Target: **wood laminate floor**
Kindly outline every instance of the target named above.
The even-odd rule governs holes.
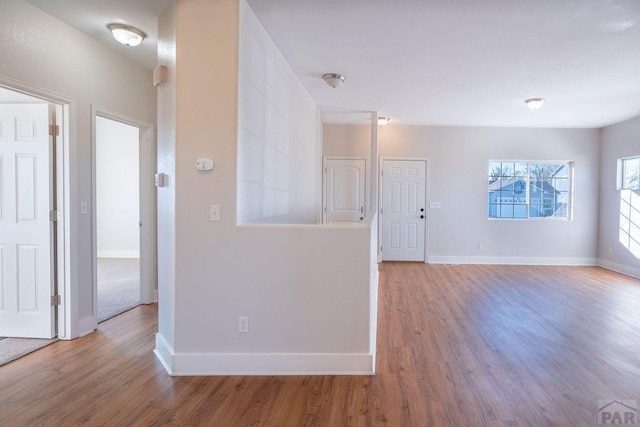
[[[357,426],[378,425],[401,426],[595,426],[599,399],[640,399],[640,281],[593,267],[451,266],[404,263],[381,264],[377,376],[233,377],[169,377],[153,354],[157,311],[155,306],[141,306],[102,324],[96,333],[70,342],[59,342],[0,368],[0,426],[72,426],[76,425],[143,426],[173,425],[186,426],[301,426]]]

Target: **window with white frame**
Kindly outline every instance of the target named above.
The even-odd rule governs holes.
[[[543,218],[556,218],[571,219],[571,213],[573,162],[544,162],[522,161],[489,161],[488,188],[488,217],[492,219],[520,219]]]
[[[617,187],[620,192],[619,240],[620,243],[636,258],[640,259],[640,195],[638,191],[640,188],[640,156],[634,156],[625,158],[618,159],[617,183]]]
[[[640,189],[640,156],[633,156],[635,157],[630,157],[618,159],[618,190],[636,190]]]

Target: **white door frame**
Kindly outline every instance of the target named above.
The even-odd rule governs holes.
[[[97,306],[97,199],[96,186],[97,182],[96,165],[96,117],[102,117],[136,127],[140,130],[139,137],[140,167],[139,171],[140,201],[140,221],[143,225],[140,229],[140,301],[144,304],[155,302],[157,298],[155,285],[157,281],[156,221],[156,194],[154,184],[154,176],[156,169],[156,155],[155,130],[152,124],[103,108],[92,105],[91,121],[92,129],[92,200],[92,251],[93,273],[93,310],[96,328],[98,311]]]
[[[382,182],[383,176],[381,175],[384,168],[384,161],[424,161],[426,170],[425,173],[425,219],[424,262],[428,264],[429,252],[429,241],[428,236],[430,225],[429,193],[430,173],[430,160],[426,157],[379,157],[380,163],[378,179],[378,202],[378,214],[380,217],[378,223],[378,261],[381,262],[381,248],[383,225],[382,215],[380,211],[383,205],[383,187]]]
[[[370,162],[367,156],[323,156],[322,161],[322,173],[323,177],[322,182],[322,224],[326,224],[326,213],[325,208],[327,205],[327,173],[326,175],[327,160],[365,160],[365,200],[364,207],[368,206],[371,200],[368,177],[370,176]],[[364,214],[365,216],[369,216],[368,208]]]
[[[78,205],[76,178],[77,171],[76,166],[77,153],[76,136],[77,104],[76,100],[5,76],[0,75],[0,86],[9,90],[42,99],[44,101],[55,104],[56,116],[56,123],[60,128],[60,134],[57,139],[56,175],[57,193],[56,203],[58,211],[62,213],[63,221],[56,221],[57,241],[57,292],[60,297],[60,304],[57,309],[56,324],[58,339],[71,339],[78,336],[78,279],[77,246],[71,243],[77,240],[78,232],[77,220],[73,215]]]

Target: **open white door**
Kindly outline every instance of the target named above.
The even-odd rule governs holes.
[[[52,223],[50,219],[52,192],[50,175],[51,171],[51,153],[49,131],[48,104],[0,104],[0,336],[11,337],[52,338],[55,334],[54,310],[52,304],[53,287],[52,270]]]
[[[422,160],[384,160],[382,166],[382,209],[381,213],[382,227],[382,261],[425,261],[425,253],[426,214],[425,209],[426,162]]]
[[[356,224],[364,220],[365,216],[365,187],[366,161],[363,159],[325,159],[325,224]]]

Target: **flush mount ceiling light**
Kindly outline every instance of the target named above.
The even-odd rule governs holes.
[[[327,84],[328,85],[334,88],[336,88],[341,85],[344,82],[345,78],[341,74],[335,73],[327,73],[322,76],[322,77]]]
[[[114,38],[120,43],[127,46],[137,46],[146,38],[146,34],[142,31],[134,27],[124,24],[113,23],[106,26],[111,32]]]
[[[390,120],[388,117],[386,117],[380,116],[379,118],[378,116],[377,122],[378,126],[384,126],[388,124]]]
[[[545,102],[545,98],[531,98],[524,101],[531,110],[537,110],[541,108]]]

